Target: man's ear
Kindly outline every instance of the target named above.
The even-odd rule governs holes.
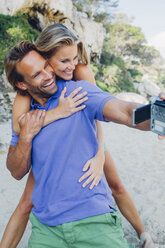
[[[27,90],[27,85],[23,82],[17,82],[16,85],[19,89],[23,90]]]

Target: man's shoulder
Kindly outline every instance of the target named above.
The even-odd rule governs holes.
[[[84,80],[74,81],[76,80],[68,80],[70,81],[66,81],[66,85],[69,86],[73,86],[71,85],[76,86],[74,85],[78,86],[76,85],[82,85],[86,84],[89,85],[87,84],[91,85],[91,83]]]
[[[75,89],[79,87],[81,87],[85,90],[89,90],[88,91],[98,88],[98,87],[91,83],[84,80],[77,81],[71,80],[67,81],[66,80],[66,85],[67,89]]]

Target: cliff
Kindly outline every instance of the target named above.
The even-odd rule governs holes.
[[[35,27],[41,30],[47,25],[58,22],[62,23],[72,30],[85,44],[88,52],[90,56],[93,60],[97,60],[101,53],[102,48],[105,35],[105,30],[102,24],[95,22],[87,17],[86,13],[78,12],[77,10],[73,5],[71,0],[55,0],[57,1],[51,0],[19,0],[15,1],[11,0],[1,0],[0,13],[5,15],[10,14],[8,15],[13,15],[19,12],[28,13],[29,17],[29,22]]]

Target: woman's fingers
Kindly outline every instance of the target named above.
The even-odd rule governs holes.
[[[87,178],[92,174],[90,173],[92,172],[88,171],[79,179],[79,182],[81,182]]]
[[[89,188],[92,189],[93,189],[94,186],[97,186],[100,180],[100,179],[101,178],[95,177],[92,182],[92,183]]]
[[[75,108],[74,109],[72,112],[72,114],[77,112],[85,108],[86,106],[87,105],[82,105],[82,106]]]
[[[84,98],[76,102],[75,102],[74,106],[76,107],[88,100],[88,97],[84,97]]]
[[[95,176],[93,174],[83,183],[82,187],[84,188],[93,180]]]
[[[76,89],[68,96],[71,98],[72,98],[79,93],[82,89],[82,87],[80,87]]]
[[[87,93],[86,91],[82,93],[77,95],[74,97],[74,101],[76,102],[88,94]]]
[[[61,93],[60,97],[61,99],[65,97],[66,89],[66,88],[65,86]]]

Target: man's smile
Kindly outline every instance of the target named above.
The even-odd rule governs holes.
[[[53,86],[54,86],[55,82],[55,80],[53,78],[51,81],[41,87],[46,88]]]

